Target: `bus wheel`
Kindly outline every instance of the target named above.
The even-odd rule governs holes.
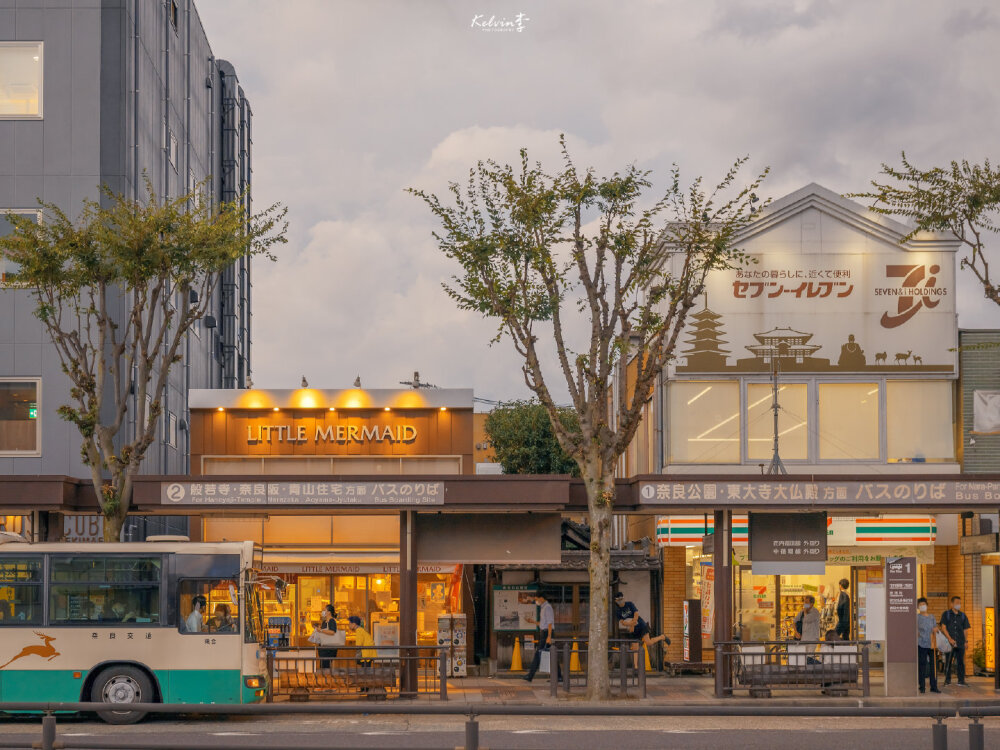
[[[91,698],[92,702],[110,704],[151,703],[154,697],[151,681],[141,670],[130,666],[118,666],[106,669],[99,674],[92,687]],[[99,718],[111,724],[130,724],[140,721],[146,714],[140,711],[98,711]]]

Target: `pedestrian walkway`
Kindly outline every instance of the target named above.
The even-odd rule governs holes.
[[[539,675],[531,684],[527,683],[518,675],[491,678],[475,677],[448,680],[448,700],[471,703],[511,704],[548,704],[582,699],[586,688],[576,687],[567,695],[560,686],[558,698],[551,698],[548,675]],[[995,703],[1000,701],[1000,693],[994,691],[993,678],[969,677],[969,687],[959,687],[953,684],[942,688],[942,693],[889,698],[884,697],[881,671],[872,671],[871,697],[862,700],[868,705],[912,704],[953,706],[967,703]],[[631,687],[629,698],[646,703],[669,704],[710,703],[716,701],[713,676],[691,675],[668,677],[653,674],[647,678],[647,698],[640,700],[638,688]],[[755,705],[808,703],[837,704],[846,703],[856,705],[861,698],[857,694],[843,699],[824,696],[817,690],[774,690],[774,697],[767,699],[751,698],[743,691],[719,702],[748,702]]]

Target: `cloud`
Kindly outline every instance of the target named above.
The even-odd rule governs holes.
[[[409,186],[440,192],[482,158],[515,161],[521,145],[546,165],[559,166],[557,135],[566,133],[576,162],[608,172],[631,163],[653,170],[656,189],[664,189],[672,162],[680,164],[686,181],[700,174],[712,184],[739,155],[751,154],[753,168],[773,167],[765,192],[777,197],[814,181],[841,192],[859,190],[903,149],[920,165],[996,156],[994,124],[1000,117],[1000,100],[994,92],[995,52],[973,34],[996,23],[993,12],[976,2],[830,0],[634,0],[625,4],[563,0],[486,0],[425,3],[309,0],[201,0],[197,5],[215,54],[232,61],[254,109],[254,189],[257,206],[279,200],[290,206],[291,242],[279,263],[254,266],[254,381],[262,385],[295,386],[304,371],[312,382],[334,387],[349,384],[358,373],[370,386],[391,386],[420,370],[422,379],[441,385],[472,387],[490,399],[525,395],[519,363],[508,342],[488,346],[495,328],[472,313],[457,310],[440,287],[455,269],[433,244],[433,220],[421,202],[403,192]],[[1000,317],[962,273],[962,325],[996,325]],[[522,11],[530,18],[523,32],[484,32],[469,23],[476,12],[510,17]]]

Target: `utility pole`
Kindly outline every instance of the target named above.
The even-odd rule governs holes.
[[[778,397],[779,389],[778,384],[779,364],[777,348],[771,349],[772,402],[771,409],[773,413],[773,455],[766,474],[771,475],[788,475],[779,454],[779,404]]]

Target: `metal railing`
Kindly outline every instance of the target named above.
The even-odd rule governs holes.
[[[643,698],[647,697],[646,684],[646,661],[642,642],[634,639],[611,639],[608,645],[609,674],[612,691],[622,696],[633,694]],[[590,656],[587,639],[572,638],[568,639],[553,639],[550,649],[550,696],[556,697],[560,686],[567,694],[575,688],[586,688],[588,683],[587,674]],[[555,664],[557,658],[561,669],[561,681]]]
[[[771,705],[766,704],[740,705],[711,704],[655,705],[588,704],[540,705],[430,703],[417,704],[399,701],[391,703],[363,704],[330,703],[322,704],[283,703],[232,705],[206,704],[128,704],[129,710],[159,714],[179,714],[261,716],[308,714],[347,715],[422,715],[466,717],[464,750],[480,750],[478,716],[668,717],[732,717],[923,718],[932,719],[932,750],[948,750],[947,728],[942,721],[957,716],[973,719],[969,727],[969,750],[985,750],[985,729],[980,719],[1000,716],[1000,703],[963,707],[921,706]],[[31,744],[0,738],[0,749],[39,748],[49,750],[75,748],[91,750],[171,750],[177,746],[177,740],[152,740],[134,735],[119,737],[58,736],[55,712],[91,712],[108,709],[106,704],[80,703],[10,702],[0,704],[0,713],[43,712],[40,741]],[[245,741],[231,742],[215,737],[202,742],[183,740],[184,750],[247,750]],[[271,744],[254,744],[255,750],[287,750],[288,737],[280,737]],[[386,738],[387,747],[398,748],[398,737]]]
[[[312,696],[351,698],[386,699],[431,694],[447,701],[448,677],[447,649],[436,646],[365,647],[366,652],[376,651],[376,657],[365,658],[360,649],[353,647],[338,647],[336,656],[323,656],[314,648],[286,648],[269,650],[267,656],[268,686],[267,701],[271,702],[275,696],[287,696],[294,701],[306,701]],[[412,684],[407,687],[405,674],[408,670],[412,676]]]
[[[716,642],[716,696],[721,697],[732,695],[736,689],[746,689],[752,697],[770,697],[772,689],[789,690],[821,690],[828,695],[847,695],[849,690],[856,690],[866,697],[870,695],[869,641],[781,641],[749,642]],[[724,676],[727,672],[730,677],[727,685]]]

